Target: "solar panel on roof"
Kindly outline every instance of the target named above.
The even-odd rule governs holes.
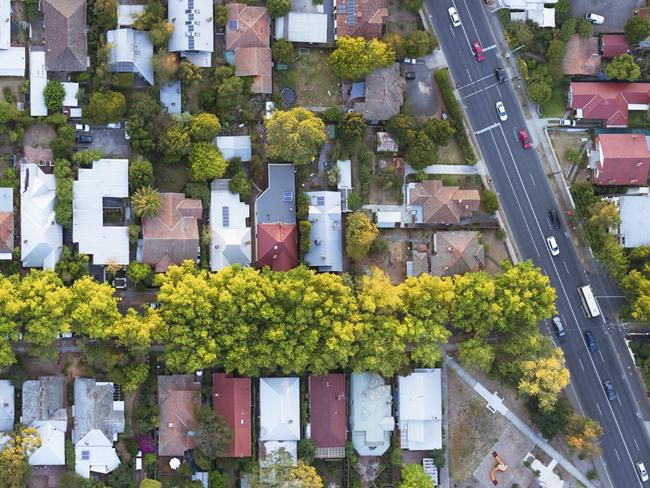
[[[285,191],[283,196],[284,202],[292,202],[293,200],[293,193],[289,191],[286,192]]]
[[[356,21],[356,5],[355,0],[348,0],[348,8],[349,6],[347,13],[347,22],[349,26],[354,26]]]
[[[338,6],[337,5],[338,12],[342,14],[345,14],[347,11],[347,6],[346,4],[342,4]]]
[[[222,223],[223,227],[229,227],[229,207],[225,206],[223,207],[222,208]]]
[[[189,37],[188,40],[188,49],[190,50],[194,50],[195,46],[195,42],[194,37]]]
[[[324,206],[325,202],[325,197],[323,196],[317,196],[317,205],[320,206]]]
[[[89,460],[90,458],[90,452],[87,450],[83,450],[82,453],[82,460]]]

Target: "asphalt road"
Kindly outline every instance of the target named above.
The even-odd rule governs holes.
[[[571,378],[570,394],[575,393],[578,411],[597,420],[606,431],[601,443],[604,468],[600,477],[605,486],[628,488],[643,486],[635,471],[634,462],[641,460],[650,468],[650,443],[642,420],[645,404],[633,369],[618,326],[606,324],[605,316],[612,317],[618,304],[615,300],[600,298],[601,316],[594,319],[587,318],[582,310],[577,292],[577,287],[591,283],[597,297],[617,295],[614,285],[598,273],[588,273],[581,263],[563,224],[561,230],[554,230],[548,219],[548,211],[558,206],[535,148],[524,150],[517,136],[518,129],[525,128],[524,117],[510,80],[499,86],[494,73],[495,68],[503,65],[483,4],[478,0],[426,0],[426,5],[470,122],[500,199],[501,205],[523,258],[533,260],[549,277],[558,294],[557,309],[568,333],[559,344],[564,351]],[[585,346],[583,332],[589,328],[597,340],[598,352],[590,353]],[[604,393],[601,383],[606,380],[612,381],[619,398],[610,402]],[[479,63],[472,54],[470,44],[477,40],[484,47],[486,59]],[[463,25],[454,29],[446,11],[451,5],[455,5]],[[560,250],[559,256],[552,257],[546,245],[546,236],[555,236]],[[499,100],[503,102],[508,113],[508,121],[500,122],[494,105]],[[548,324],[543,324],[543,329],[557,342]]]

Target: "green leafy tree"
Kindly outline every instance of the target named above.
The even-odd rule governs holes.
[[[122,119],[126,112],[126,99],[122,93],[111,91],[96,92],[91,95],[89,104],[87,106],[84,113],[87,118],[94,123],[101,124],[105,124],[118,121]]]
[[[154,175],[153,166],[150,161],[139,158],[129,162],[129,185],[132,191],[136,190],[144,186],[151,186],[154,182]]]
[[[249,199],[252,191],[252,186],[250,181],[244,172],[240,170],[235,173],[231,179],[229,183],[229,188],[232,193],[239,194],[241,200],[246,201]]]
[[[291,0],[267,0],[267,7],[269,15],[273,18],[282,17],[288,14],[291,8]]]
[[[395,53],[396,59],[400,60],[405,57],[406,57],[407,41],[398,33],[391,32],[384,35],[382,39],[383,42],[388,45],[391,50]]]
[[[635,45],[639,43],[650,35],[650,23],[644,18],[635,14],[626,22],[624,29],[624,34],[626,39],[631,45]]]
[[[75,142],[76,134],[74,127],[71,125],[62,125],[57,130],[57,136],[50,144],[50,148],[52,149],[55,159],[68,158],[72,155]]]
[[[135,215],[142,218],[148,218],[157,215],[161,208],[162,204],[161,196],[157,190],[150,186],[144,186],[135,191],[131,198],[131,205]]]
[[[72,162],[80,166],[90,166],[95,161],[100,160],[104,156],[103,152],[97,149],[86,149],[73,153],[72,158]]]
[[[195,438],[197,448],[207,459],[212,460],[218,457],[226,456],[229,452],[233,438],[233,433],[231,427],[223,417],[208,407],[204,406],[199,409],[197,416],[197,422]]]
[[[225,26],[227,19],[227,10],[224,4],[217,6],[215,10],[215,22],[219,25],[221,26]]]
[[[357,113],[346,113],[342,118],[338,125],[339,136],[346,141],[351,141],[362,137],[366,128],[366,124],[362,115]]]
[[[94,0],[93,6],[94,16],[97,26],[103,31],[116,28],[117,22],[117,0]]]
[[[478,368],[486,372],[490,371],[495,358],[495,352],[493,347],[482,338],[473,337],[460,343],[458,347],[460,359],[465,363],[471,367]]]
[[[561,25],[559,33],[559,37],[562,41],[567,42],[572,35],[576,33],[577,23],[577,19],[573,17],[568,19]]]
[[[424,3],[424,0],[405,0],[405,4],[406,8],[413,12],[417,14],[422,7]]]
[[[87,255],[75,252],[70,246],[64,245],[62,250],[61,259],[56,265],[55,271],[65,284],[70,284],[80,278],[89,274],[89,258]]]
[[[12,432],[8,433],[8,438],[0,451],[0,468],[3,473],[3,482],[2,486],[5,488],[20,488],[25,486],[29,471],[28,457],[43,444],[37,430],[33,427],[24,427],[20,425]]]
[[[376,69],[387,66],[395,61],[395,54],[387,44],[375,39],[368,41],[361,37],[346,37],[345,36],[337,38],[337,48],[330,56],[328,62],[331,70],[337,76],[344,79],[355,80],[363,78]]]
[[[62,83],[57,80],[48,80],[43,92],[46,106],[49,112],[60,112],[63,107],[63,103],[65,96],[65,91]]]
[[[193,64],[192,62],[185,58],[182,58],[178,65],[177,74],[177,78],[188,85],[194,86],[199,83],[200,83],[203,78],[202,68]]]
[[[147,281],[151,279],[153,275],[153,271],[150,265],[146,263],[141,263],[136,261],[132,261],[129,265],[127,269],[127,278],[137,284]]]
[[[484,190],[481,194],[481,200],[483,204],[484,209],[487,213],[492,214],[496,212],[499,208],[499,204],[498,199],[495,193],[489,190]]]
[[[416,170],[422,169],[437,162],[437,150],[436,146],[428,136],[425,131],[421,130],[417,134],[416,138],[409,147],[406,153],[406,160]]]
[[[305,165],[311,163],[325,141],[324,122],[310,111],[301,107],[298,107],[287,111],[275,110],[271,118],[264,120],[267,131],[266,138],[266,150],[269,157],[278,160],[288,161],[300,165]]]
[[[220,178],[225,174],[228,164],[223,157],[219,150],[212,144],[208,142],[198,142],[191,145],[189,153],[189,176],[192,181],[209,181],[216,178]]]
[[[185,125],[180,121],[176,120],[172,124],[168,126],[163,136],[160,140],[159,148],[161,153],[164,155],[164,160],[170,163],[174,163],[179,161],[189,152],[191,144],[191,140],[189,131]]]
[[[143,154],[151,153],[156,149],[157,139],[156,135],[160,130],[164,130],[168,124],[164,118],[160,119],[160,115],[162,111],[159,100],[147,93],[138,91],[133,96],[130,101],[128,117],[126,127],[127,132],[129,133],[131,146],[136,153]]]
[[[222,118],[230,114],[234,110],[239,109],[243,102],[244,84],[243,79],[238,76],[232,76],[223,80],[219,85],[217,89],[217,99],[218,113]]]
[[[16,358],[13,352],[12,341],[18,340],[20,330],[21,318],[19,314],[23,306],[22,300],[17,292],[18,282],[17,276],[9,278],[0,274],[0,367],[4,368],[16,363]]]
[[[298,223],[299,245],[299,259],[303,260],[308,253],[311,247],[311,241],[310,237],[311,231],[312,226],[310,221],[306,220],[300,220]]]
[[[178,59],[176,55],[163,50],[160,50],[153,55],[152,62],[155,77],[158,82],[161,83],[176,79],[178,68]]]
[[[294,48],[293,44],[289,41],[282,39],[278,39],[272,46],[272,58],[274,62],[281,64],[289,64],[293,62],[295,55]]]
[[[552,410],[548,411],[540,409],[538,404],[535,398],[529,398],[526,404],[531,420],[536,427],[540,429],[541,432],[546,439],[552,439],[558,434],[564,430],[567,425],[569,418],[574,411],[569,401],[565,398],[559,398]]]
[[[433,118],[426,121],[422,128],[422,129],[426,134],[435,144],[443,146],[447,145],[450,137],[454,135],[456,131],[455,129],[449,120],[445,120]]]
[[[547,51],[546,55],[550,64],[558,66],[560,65],[565,55],[566,49],[564,42],[555,39],[550,41]]]
[[[615,80],[634,81],[641,75],[641,67],[635,62],[633,57],[629,54],[620,54],[613,59],[606,67],[605,71],[608,77]]]
[[[600,453],[600,449],[598,443],[604,432],[602,428],[598,422],[590,418],[574,414],[569,417],[566,428],[564,430],[566,441],[571,451],[579,453],[581,458],[592,458]]]
[[[72,298],[71,309],[69,318],[72,330],[76,333],[99,339],[105,339],[110,335],[113,324],[117,321],[120,316],[117,306],[113,288],[108,283],[99,283],[90,276],[86,275],[76,280],[71,286]]]
[[[433,481],[420,464],[408,464],[402,468],[402,481],[398,488],[435,488]]]
[[[413,58],[418,58],[426,55],[432,53],[431,39],[428,32],[418,30],[411,33],[406,40],[405,45],[406,55]]]
[[[415,140],[418,128],[417,126],[417,122],[413,116],[401,113],[394,116],[387,121],[385,128],[391,135],[402,149],[406,148],[409,144]]]
[[[534,37],[531,28],[529,24],[523,21],[514,21],[511,25],[511,29],[516,39],[519,46],[526,45],[532,43]]]
[[[55,160],[54,172],[56,187],[55,219],[57,223],[67,228],[72,227],[72,214],[73,184],[72,171],[70,162],[64,159]]]
[[[160,20],[152,25],[149,31],[149,36],[155,48],[162,48],[166,46],[171,38],[174,28],[173,24],[161,18]]]
[[[528,92],[531,99],[536,104],[540,105],[550,100],[552,93],[552,88],[547,82],[543,81],[537,81],[531,82],[528,86]]]
[[[200,113],[192,117],[190,123],[190,135],[193,141],[211,141],[218,135],[221,130],[221,125],[216,115],[209,113]]]
[[[541,410],[552,410],[557,402],[559,395],[569,383],[569,372],[564,363],[564,354],[560,348],[554,348],[550,356],[529,360],[522,361],[519,366],[521,371],[521,378],[518,384],[518,391],[529,395],[536,398]]]
[[[374,239],[378,236],[379,232],[377,227],[364,212],[353,212],[347,216],[346,223],[346,250],[349,257],[354,260],[361,260],[366,256]]]
[[[577,21],[576,27],[576,31],[582,39],[586,39],[590,37],[593,33],[593,26],[590,22],[583,18],[582,18]]]

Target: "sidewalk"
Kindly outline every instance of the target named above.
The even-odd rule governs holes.
[[[488,402],[486,407],[494,413],[498,412],[510,421],[519,431],[533,442],[568,472],[573,477],[588,488],[595,488],[593,484],[570,462],[565,458],[522,420],[509,410],[503,403],[503,399],[500,398],[497,393],[491,393],[451,358],[445,355],[444,358],[445,363],[449,368],[453,369],[466,384],[472,388]]]
[[[428,174],[459,175],[480,175],[478,165],[455,165],[435,164],[425,167],[422,171]],[[405,170],[405,175],[418,173],[418,171],[414,169],[407,163]]]

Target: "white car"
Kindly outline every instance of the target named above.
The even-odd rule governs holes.
[[[76,131],[85,132],[89,132],[90,130],[90,128],[88,124],[75,124],[75,129]]]
[[[460,18],[458,13],[455,7],[454,8],[453,6],[448,9],[448,13],[451,20],[453,26],[458,28],[461,24]]]
[[[547,244],[552,256],[556,256],[559,255],[559,248],[556,241],[554,236],[550,236],[546,238]]]
[[[507,119],[507,114],[504,105],[502,101],[498,101],[496,104],[496,110],[501,121],[506,121]]]
[[[639,461],[635,463],[639,477],[640,477],[641,481],[645,482],[649,480],[650,478],[647,472],[643,462]]]
[[[122,126],[121,122],[116,122],[114,123],[110,123],[105,127],[112,129],[120,129]]]

